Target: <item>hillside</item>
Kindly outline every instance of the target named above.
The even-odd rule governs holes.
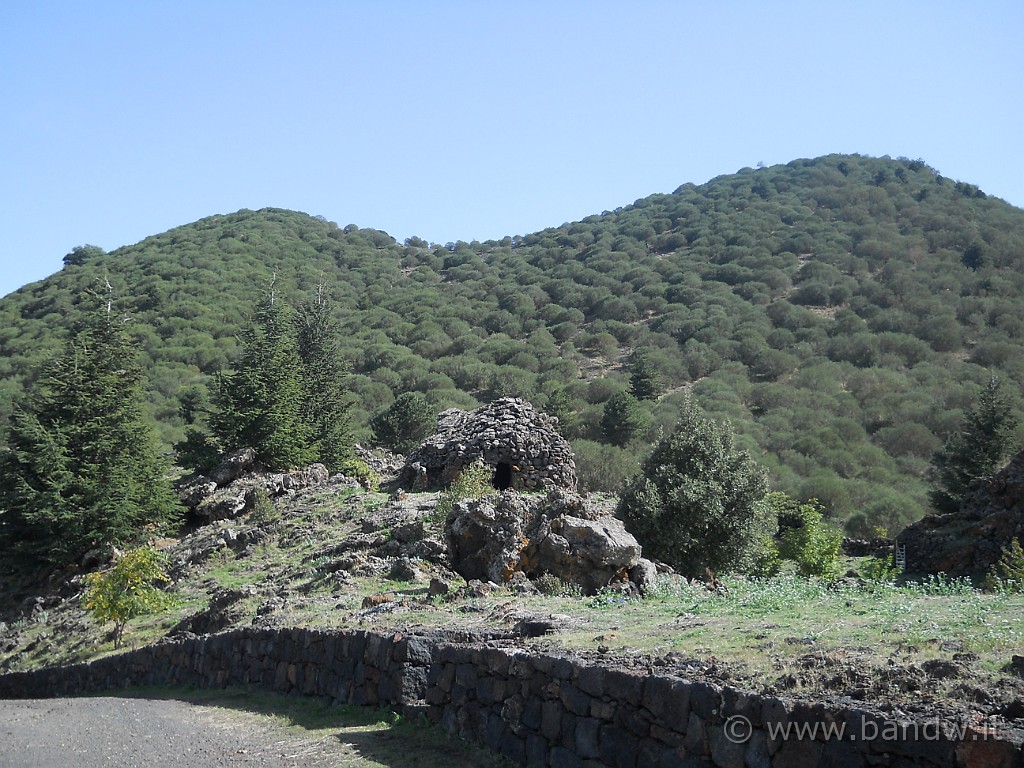
[[[446,633],[457,642],[488,638],[525,653],[577,654],[593,662],[674,673],[682,677],[774,696],[805,698],[819,705],[842,701],[972,721],[1004,714],[1016,718],[1024,696],[1020,651],[1020,620],[1024,594],[976,592],[967,581],[940,577],[896,583],[890,578],[844,578],[832,583],[787,571],[767,581],[727,577],[722,589],[663,573],[643,598],[626,582],[614,582],[591,597],[551,574],[529,581],[522,572],[504,585],[457,577],[434,493],[410,493],[400,498],[366,491],[340,475],[295,492],[280,495],[260,509],[156,542],[167,562],[169,607],[131,621],[125,635],[127,648],[145,647],[158,641],[219,632],[289,628],[370,630],[387,635]],[[0,565],[0,673],[94,660],[112,653],[113,631],[85,610],[82,575],[71,569],[53,573],[47,585]],[[871,558],[844,560],[844,567],[868,577]],[[528,503],[523,495],[505,492],[506,504]],[[541,507],[558,498],[555,494],[531,501]],[[497,494],[486,503],[501,505]]]
[[[385,233],[274,208],[212,217],[110,252],[78,250],[61,272],[0,299],[0,416],[4,415],[37,364],[57,347],[78,293],[112,284],[120,307],[135,319],[151,382],[150,411],[167,446],[183,436],[179,400],[231,361],[237,331],[272,275],[285,296],[298,303],[323,282],[335,301],[363,438],[368,418],[404,391],[423,391],[436,407],[469,406],[505,395],[523,396],[560,417],[578,455],[583,483],[606,490],[633,468],[660,428],[669,428],[689,392],[710,415],[731,420],[742,442],[772,473],[773,486],[797,496],[819,498],[834,518],[861,534],[880,524],[894,530],[926,512],[927,464],[992,371],[1008,381],[1019,412],[1024,374],[1024,212],[971,186],[944,178],[922,162],[839,155],[738,172],[523,237],[433,246],[413,237],[401,245]],[[600,420],[605,401],[628,384],[638,349],[656,370],[665,391],[658,401],[642,401],[649,425],[624,449],[602,443]]]

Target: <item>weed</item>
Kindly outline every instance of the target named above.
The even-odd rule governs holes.
[[[901,575],[901,570],[894,565],[891,557],[872,557],[863,562],[859,569],[864,578],[870,581],[886,584],[894,584]]]
[[[1004,593],[1024,593],[1024,550],[1021,546],[1019,539],[1014,538],[1004,550],[999,561],[992,566],[986,578],[985,585],[989,591]]]
[[[491,471],[481,463],[474,463],[464,469],[445,491],[440,494],[433,511],[426,519],[429,524],[441,524],[445,521],[457,502],[468,499],[482,497],[494,492],[491,482]]]

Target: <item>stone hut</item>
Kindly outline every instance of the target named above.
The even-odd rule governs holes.
[[[526,401],[518,398],[502,398],[472,411],[452,409],[439,414],[437,432],[409,454],[400,476],[400,482],[405,487],[419,490],[446,486],[467,466],[479,461],[494,470],[493,483],[496,489],[537,490],[548,486],[574,490],[578,481],[570,445],[557,431],[557,419],[536,410]]]
[[[950,576],[982,577],[1001,558],[1003,551],[1015,537],[1024,545],[1024,451],[1021,451],[1004,467],[989,477],[975,480],[969,487],[958,511],[947,514],[930,514],[906,528],[896,539],[905,549],[906,570],[913,573],[944,573]]]

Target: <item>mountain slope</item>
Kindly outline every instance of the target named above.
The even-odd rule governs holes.
[[[140,341],[149,363],[152,414],[168,444],[182,436],[178,397],[230,362],[236,333],[255,299],[275,275],[281,293],[297,303],[323,282],[334,299],[352,372],[350,383],[361,407],[360,425],[401,391],[423,391],[439,408],[519,394],[560,415],[581,459],[581,476],[595,488],[618,478],[663,428],[670,428],[687,393],[717,418],[730,418],[744,445],[771,469],[774,485],[802,497],[817,497],[856,533],[880,524],[895,528],[924,514],[927,462],[992,371],[1007,379],[1018,402],[1024,377],[1024,212],[965,184],[945,179],[920,161],[830,156],[728,175],[523,237],[433,247],[413,237],[402,246],[384,233],[274,209],[211,217],[106,254],[95,254],[0,301],[0,410],[6,410],[35,365],[56,347],[77,293],[112,285],[121,307],[139,322]],[[599,444],[602,404],[629,384],[630,355],[638,349],[657,370],[668,394],[643,405],[651,427],[625,451]]]

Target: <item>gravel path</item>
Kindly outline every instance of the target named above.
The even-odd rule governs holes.
[[[4,768],[167,768],[184,765],[196,768],[231,766],[256,766],[260,768],[282,768],[335,765],[344,761],[337,738],[333,746],[322,739],[308,740],[270,721],[260,721],[230,710],[173,700],[98,697],[88,698],[0,701],[0,765]]]

